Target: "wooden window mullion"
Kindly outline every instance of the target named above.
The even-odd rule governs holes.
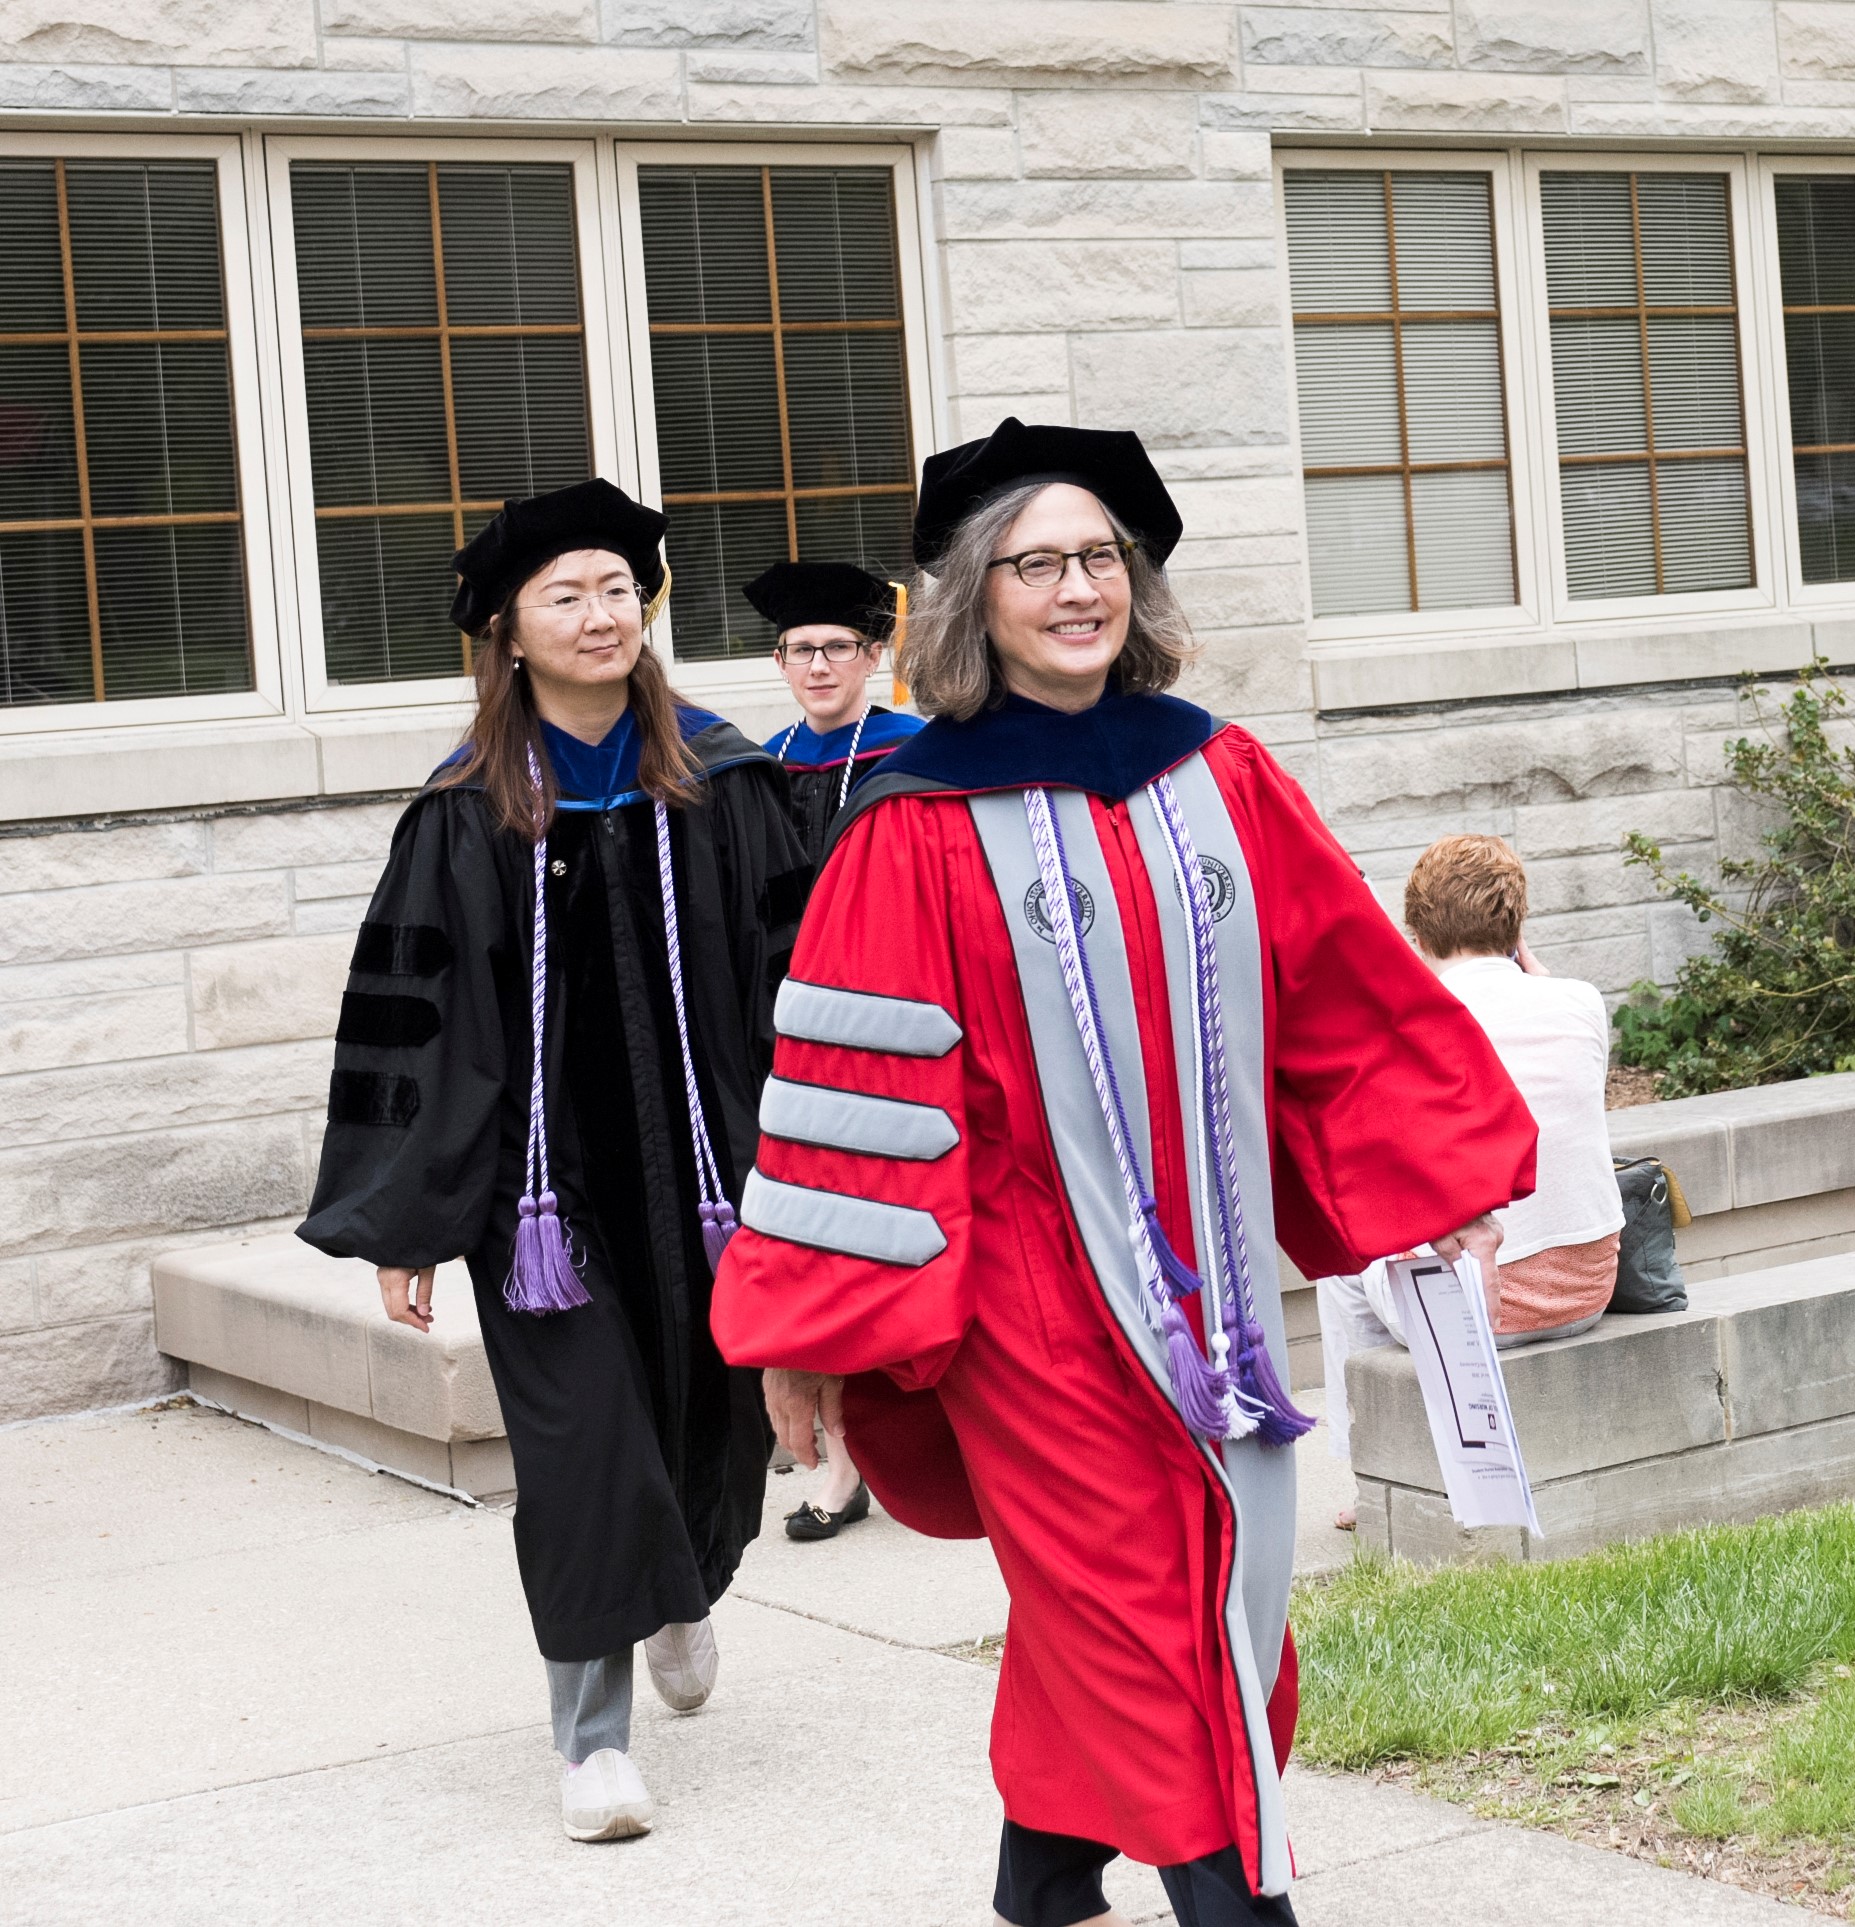
[[[1399,439],[1399,472],[1402,486],[1409,585],[1409,607],[1414,613],[1419,607],[1418,566],[1403,339],[1403,323],[1398,276],[1393,177],[1388,169],[1383,176],[1387,248],[1387,265]]]
[[[427,165],[433,268],[450,501],[455,548],[464,547],[464,521],[452,361],[451,332],[448,309],[438,165],[435,160]],[[473,653],[471,637],[459,633],[463,673],[471,674]]]
[[[105,701],[105,677],[83,390],[66,167],[63,158],[54,161],[54,171],[75,451],[94,700]]]
[[[1632,172],[1628,177],[1632,243],[1637,301],[1636,314],[1642,370],[1645,450],[1649,491],[1656,594],[1665,593],[1665,578],[1654,423],[1654,412],[1645,270],[1642,249],[1638,176]]]
[[[761,176],[771,327],[789,560],[798,561],[799,553],[793,468],[775,226],[770,167],[762,167]]]

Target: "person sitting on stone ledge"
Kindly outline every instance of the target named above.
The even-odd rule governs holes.
[[[1601,995],[1590,983],[1551,975],[1524,943],[1527,882],[1520,858],[1496,835],[1457,834],[1440,839],[1421,855],[1405,886],[1405,920],[1419,953],[1480,1024],[1539,1126],[1537,1184],[1533,1194],[1496,1213],[1505,1233],[1500,1249],[1497,1343],[1504,1348],[1573,1335],[1597,1323],[1615,1287],[1623,1215],[1604,1115],[1610,1027]],[[1344,1361],[1353,1351],[1404,1342],[1383,1259],[1362,1273],[1318,1279],[1330,1449],[1340,1459],[1350,1456]],[[1350,1510],[1336,1522],[1350,1530]]]

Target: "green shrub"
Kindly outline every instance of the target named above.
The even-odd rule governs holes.
[[[1716,926],[1713,949],[1684,961],[1671,995],[1639,983],[1615,1016],[1621,1063],[1657,1071],[1666,1097],[1733,1088],[1855,1068],[1855,750],[1834,747],[1829,727],[1848,702],[1819,657],[1772,718],[1750,678],[1746,685],[1762,734],[1727,743],[1730,784],[1773,816],[1757,857],[1721,861],[1718,884],[1668,869],[1658,844],[1637,832],[1626,839],[1627,864],[1647,868],[1662,894],[1689,907],[1701,923]]]

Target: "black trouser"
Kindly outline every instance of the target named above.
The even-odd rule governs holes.
[[[1012,1927],[1073,1927],[1109,1911],[1100,1876],[1118,1850],[1089,1840],[1026,1828],[1006,1820],[1002,1833],[994,1907]],[[1160,1867],[1160,1876],[1180,1927],[1297,1927],[1286,1897],[1254,1897],[1249,1888],[1237,1847],[1227,1847],[1180,1865]]]

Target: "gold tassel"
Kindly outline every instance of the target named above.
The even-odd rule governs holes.
[[[895,591],[896,606],[891,638],[893,681],[893,702],[898,708],[908,703],[909,697],[902,670],[901,657],[907,634],[908,592],[906,585],[898,581],[893,581],[889,584]]]
[[[660,587],[646,608],[642,620],[642,627],[647,631],[657,618],[669,599],[672,585],[672,573],[666,558],[663,568],[663,579]]]

